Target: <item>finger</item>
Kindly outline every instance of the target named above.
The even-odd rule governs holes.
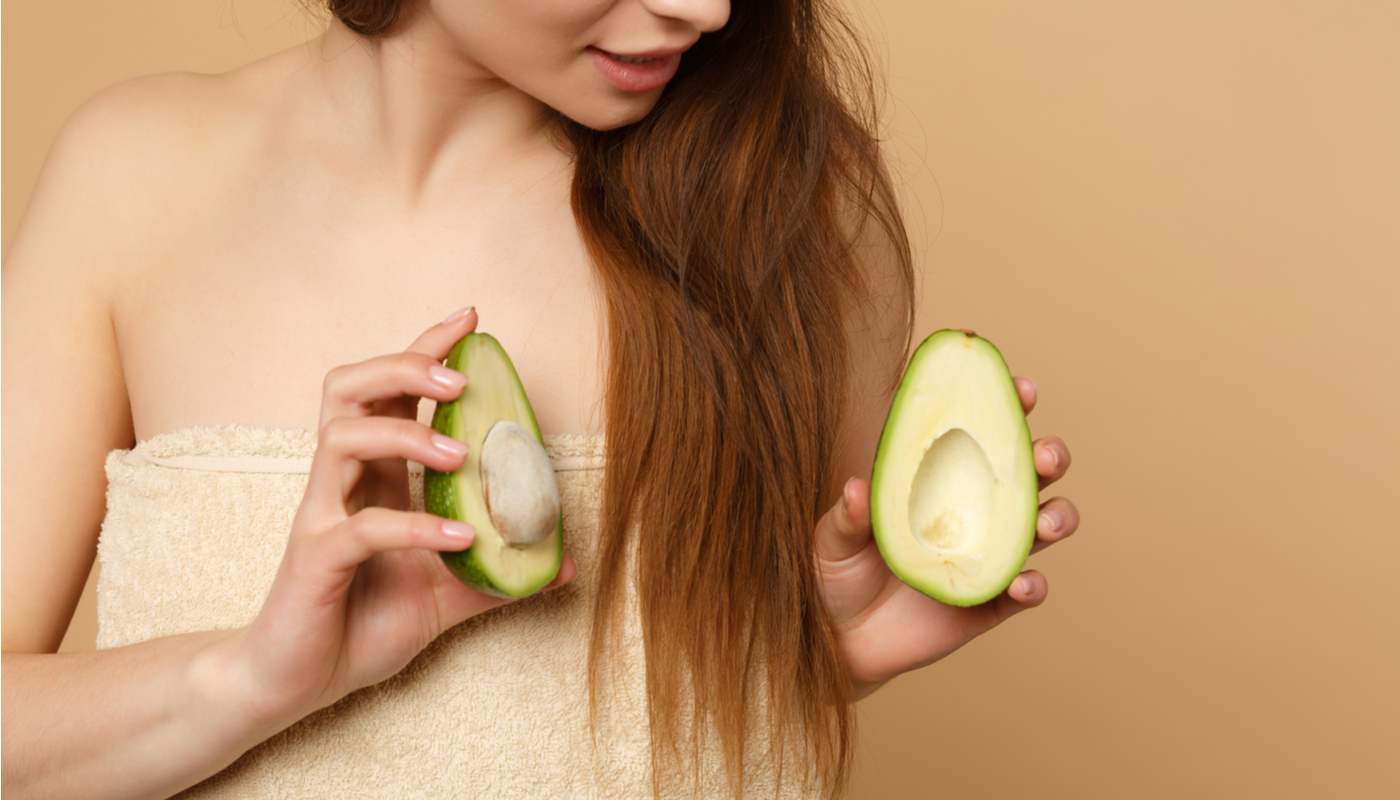
[[[559,587],[571,581],[577,576],[578,572],[577,564],[573,558],[566,554],[562,558],[560,567],[558,572],[552,581],[544,587],[541,591],[548,591]]]
[[[1014,377],[1013,381],[1022,405],[1024,414],[1029,415],[1036,406],[1038,399],[1038,388],[1035,382],[1031,379],[1023,377]]]
[[[468,307],[459,310],[450,315],[441,323],[432,327],[412,343],[405,352],[426,355],[435,362],[442,362],[449,354],[453,346],[466,334],[474,331],[479,320],[474,307]],[[406,419],[417,419],[418,399],[426,395],[418,395],[382,400],[375,404],[374,413],[386,416],[394,416]],[[434,396],[432,399],[443,400]]]
[[[1031,552],[1035,553],[1054,543],[1070,536],[1077,530],[1080,519],[1076,506],[1066,498],[1056,497],[1042,503],[1037,521],[1036,536]]]
[[[323,428],[333,418],[370,416],[377,410],[402,418],[415,418],[418,398],[427,397],[444,403],[459,396],[466,382],[466,376],[444,366],[427,354],[405,352],[373,358],[356,364],[334,368],[328,373],[324,382],[320,424]],[[406,403],[388,403],[404,398]]]
[[[1039,485],[1041,490],[1063,477],[1072,462],[1068,448],[1059,437],[1050,436],[1034,441],[1033,452],[1036,470],[1040,478]]]
[[[415,461],[440,472],[450,472],[460,467],[467,453],[467,444],[438,433],[415,421],[384,417],[337,417],[321,428],[309,478],[305,505],[330,513],[344,504],[364,471],[364,462],[391,458]]]
[[[1019,575],[1003,595],[999,596],[998,601],[1007,604],[1001,611],[1000,621],[1004,621],[1018,612],[1041,605],[1048,595],[1048,582],[1041,573],[1035,570],[1026,570]]]
[[[467,334],[474,331],[478,322],[478,316],[474,307],[469,307],[453,313],[442,322],[430,328],[421,335],[407,348],[407,352],[425,354],[439,363],[446,358],[455,344]]]
[[[1015,579],[1007,590],[992,600],[982,605],[957,609],[960,629],[968,641],[990,630],[1021,611],[1039,606],[1048,596],[1048,583],[1042,574],[1035,570],[1026,570]]]
[[[464,584],[443,565],[441,559],[437,559],[441,567],[437,592],[439,603],[440,623],[444,630],[486,610],[518,601],[484,594]],[[540,591],[546,592],[559,587],[573,580],[578,574],[577,564],[570,556],[564,555],[557,576]]]
[[[370,506],[358,512],[339,524],[298,544],[304,558],[313,558],[331,574],[353,572],[354,568],[377,553],[415,549],[459,551],[470,547],[474,541],[475,529],[466,523],[441,518],[427,513],[399,511]]]
[[[864,480],[853,478],[846,483],[840,499],[819,521],[816,531],[816,546],[818,558],[830,562],[838,562],[855,555],[868,545],[873,535],[870,518],[870,484]]]

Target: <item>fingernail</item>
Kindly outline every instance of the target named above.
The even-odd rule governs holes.
[[[454,456],[464,456],[468,450],[468,445],[464,443],[441,434],[435,433],[432,438],[432,442],[435,447]]]
[[[458,321],[474,309],[474,306],[468,306],[460,309],[454,312],[445,319],[443,324],[449,324]]]
[[[1028,596],[1033,592],[1034,584],[1030,578],[1023,576],[1016,579],[1016,593],[1022,596]]]
[[[848,480],[843,488],[842,497],[842,508],[843,512],[848,512],[851,500],[852,488],[854,478]]]
[[[1050,467],[1053,469],[1057,467],[1060,461],[1060,458],[1058,453],[1054,447],[1047,447],[1046,451],[1049,455],[1051,462]]]
[[[1064,513],[1057,509],[1051,509],[1044,512],[1040,515],[1040,519],[1043,523],[1043,527],[1046,533],[1053,533],[1061,529],[1065,523]]]
[[[441,527],[443,534],[451,538],[465,541],[473,539],[475,531],[472,526],[462,522],[453,520],[444,520]]]
[[[466,380],[466,376],[459,372],[440,365],[434,365],[430,367],[430,378],[435,382],[447,388],[454,389],[459,389],[465,386]]]

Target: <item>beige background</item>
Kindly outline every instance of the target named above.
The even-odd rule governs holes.
[[[863,705],[857,797],[1074,798],[1391,797],[1400,781],[1400,603],[1395,595],[1400,526],[1396,520],[1400,312],[1400,3],[1328,0],[1125,3],[1118,0],[943,2],[858,0],[862,18],[890,72],[891,147],[925,277],[922,330],[972,326],[999,344],[1016,372],[1037,377],[1044,397],[1032,429],[1066,437],[1077,462],[1063,489],[1085,513],[1079,536],[1032,560],[1052,582],[1049,603],[929,670],[901,678]],[[75,106],[100,87],[136,74],[167,70],[221,71],[302,40],[314,29],[295,0],[50,0],[5,4],[3,24],[3,237],[8,245],[52,135]],[[64,647],[91,647],[91,607],[84,607]]]

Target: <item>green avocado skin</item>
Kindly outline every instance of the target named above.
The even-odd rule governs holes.
[[[494,584],[471,549],[461,551],[441,551],[440,556],[451,572],[462,582],[483,593],[502,598],[510,598],[514,596],[503,591]],[[425,468],[425,507],[428,512],[449,519],[462,519],[452,475]]]
[[[518,593],[501,586],[494,580],[479,554],[469,548],[462,551],[441,551],[440,556],[451,572],[463,583],[485,594],[501,598],[518,599],[535,593],[553,578],[553,572],[539,580],[538,584]],[[449,519],[471,522],[459,495],[455,475],[425,468],[424,487],[425,511]],[[473,342],[483,344],[496,351],[504,361],[514,381],[528,419],[519,421],[538,438],[538,427],[510,360],[497,340],[485,333],[471,333],[454,346],[446,361],[448,368],[469,374],[470,365],[465,363]],[[452,437],[461,429],[461,402],[438,403],[431,425],[435,431]],[[562,540],[556,537],[558,553],[555,558],[555,571],[562,552]]]

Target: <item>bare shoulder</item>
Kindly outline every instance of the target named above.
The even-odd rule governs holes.
[[[4,650],[51,653],[58,647],[92,562],[105,505],[104,460],[111,449],[130,446],[134,435],[122,353],[113,325],[113,297],[119,285],[141,285],[144,266],[159,258],[188,219],[210,182],[246,165],[261,126],[268,125],[269,88],[278,84],[265,63],[227,75],[158,75],[125,82],[100,92],[73,115],[57,136],[5,260],[3,274],[3,359],[6,381],[14,389],[3,394],[3,566]]]
[[[866,372],[863,383],[870,388],[891,389],[906,356],[915,310],[916,278],[910,244],[888,169],[882,159],[864,165],[838,197],[840,215],[857,272],[855,279],[859,282],[847,312],[848,339],[857,353],[854,366]]]
[[[849,366],[842,437],[838,447],[834,492],[850,477],[868,477],[884,420],[906,359],[915,310],[916,281],[910,245],[886,165],[881,161],[861,160],[838,196],[838,207],[857,273],[855,286],[844,314]]]
[[[118,157],[115,167],[138,167],[174,161],[207,152],[209,148],[228,143],[269,122],[293,86],[293,79],[313,62],[309,43],[262,59],[229,72],[218,74],[176,72],[148,75],[121,82],[104,89],[83,104],[66,123],[51,154],[61,158],[104,155]]]
[[[226,74],[168,73],[143,76],[118,83],[101,91],[82,105],[66,123],[55,144],[53,154],[58,163],[74,158],[106,156],[117,156],[128,165],[176,156],[198,144],[198,137],[215,129],[223,116],[236,111],[239,80],[236,72]]]
[[[16,240],[16,250],[24,247],[23,239],[41,238],[48,248],[58,239],[74,246],[100,247],[106,255],[102,262],[118,268],[124,255],[133,250],[148,250],[150,236],[159,237],[199,193],[218,183],[223,174],[245,167],[260,134],[270,125],[277,99],[267,90],[279,87],[272,73],[278,65],[260,62],[231,73],[219,75],[172,73],[135,78],[105,89],[82,105],[68,120],[53,143]]]

